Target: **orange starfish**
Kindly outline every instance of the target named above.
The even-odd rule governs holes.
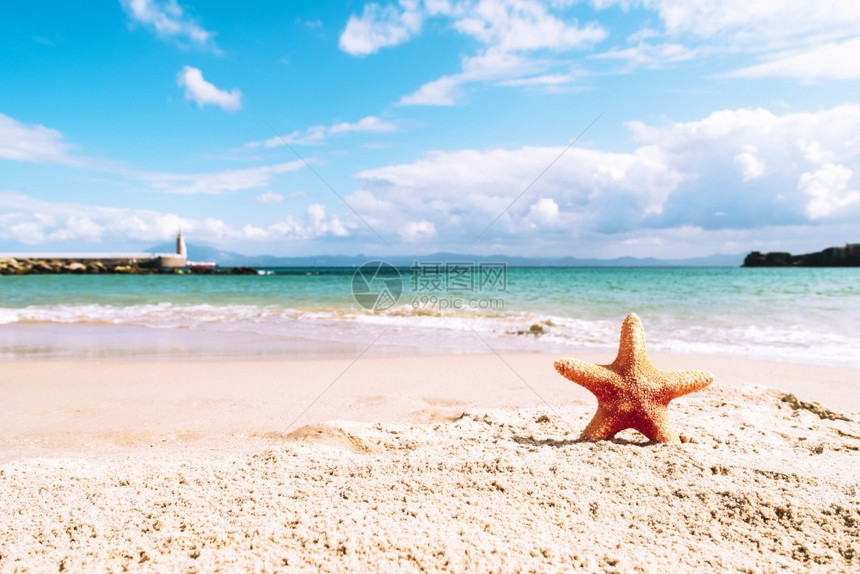
[[[597,441],[611,438],[624,429],[631,428],[637,430],[652,440],[667,443],[680,443],[682,438],[673,430],[668,418],[667,404],[673,399],[704,388],[713,381],[713,374],[703,371],[661,371],[655,368],[648,357],[643,326],[638,316],[632,313],[626,317],[622,327],[618,354],[613,364],[599,365],[579,360],[563,359],[553,363],[556,369],[562,376],[588,389],[598,400],[598,411],[578,439],[585,441]]]

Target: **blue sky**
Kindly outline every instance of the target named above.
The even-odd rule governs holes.
[[[804,0],[523,0],[347,2],[154,0],[34,1],[4,5],[0,26],[0,252],[136,250],[171,239],[181,226],[190,241],[252,254],[423,254],[435,251],[537,255],[682,257],[759,250],[809,251],[860,240],[860,4],[850,0],[817,3]]]

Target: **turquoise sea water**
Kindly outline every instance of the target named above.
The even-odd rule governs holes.
[[[424,264],[414,269],[401,269],[399,275],[363,276],[372,296],[390,286],[397,299],[380,300],[376,310],[364,309],[353,295],[355,269],[277,269],[255,276],[203,275],[48,275],[0,277],[0,358],[103,356],[102,348],[123,356],[194,353],[305,356],[309,350],[341,345],[359,350],[382,334],[378,344],[408,349],[433,348],[459,352],[487,352],[488,348],[535,350],[583,347],[612,347],[617,341],[619,325],[628,312],[637,312],[644,322],[651,349],[678,352],[716,353],[757,358],[860,367],[860,269],[620,268],[488,268],[450,265],[437,268]],[[124,346],[116,342],[120,332],[136,331]],[[544,332],[537,335],[522,335],[537,323]],[[168,351],[151,341],[171,341]],[[87,334],[83,345],[73,333]]]

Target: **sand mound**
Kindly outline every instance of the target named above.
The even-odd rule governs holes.
[[[375,449],[367,444],[358,436],[336,426],[328,424],[317,424],[304,426],[286,435],[286,440],[297,441],[304,441],[309,443],[329,446],[346,450],[358,453],[369,453],[374,451]]]
[[[852,571],[860,567],[860,429],[856,413],[822,417],[814,408],[798,407],[782,393],[751,388],[740,390],[714,388],[680,400],[670,410],[678,431],[695,437],[696,443],[666,445],[650,443],[630,430],[611,441],[581,444],[572,440],[591,417],[591,407],[572,405],[557,409],[473,410],[454,421],[423,424],[381,424],[335,423],[305,427],[273,441],[272,449],[249,456],[212,455],[98,461],[23,459],[0,468],[0,570],[70,570],[213,571],[217,569],[280,572],[327,571],[554,571],[575,569],[606,572],[723,571]]]

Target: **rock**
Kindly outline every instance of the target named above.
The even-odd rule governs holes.
[[[766,259],[764,254],[758,251],[751,251],[745,258],[742,267],[760,267],[765,266]]]
[[[831,247],[820,252],[798,255],[782,252],[763,253],[756,251],[749,253],[744,260],[742,267],[854,267],[860,266],[860,244],[848,244],[843,247]]]
[[[790,253],[784,252],[774,252],[765,254],[765,264],[769,266],[787,266],[792,264],[792,257]]]
[[[545,327],[541,325],[536,323],[531,325],[529,329],[529,334],[537,336],[544,334],[546,331]]]
[[[0,259],[0,268],[5,268],[15,270],[21,269],[21,264],[14,258],[10,258],[6,259]]]
[[[541,324],[535,323],[530,326],[528,330],[519,330],[515,331],[515,334],[520,335],[532,335],[537,337],[546,333],[547,331],[545,327]]]
[[[41,260],[35,260],[31,262],[29,272],[34,273],[46,273],[50,274],[58,272],[56,268],[48,262]]]
[[[87,266],[79,262],[71,262],[66,264],[63,268],[64,271],[72,273],[83,273],[87,271]]]
[[[228,273],[234,275],[257,275],[258,273],[256,269],[251,267],[236,267],[229,270]]]

